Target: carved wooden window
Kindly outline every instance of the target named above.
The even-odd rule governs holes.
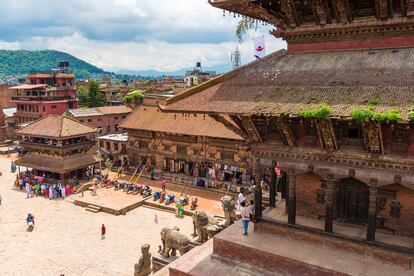
[[[189,148],[185,145],[177,145],[177,153],[183,155],[187,155],[187,148]]]
[[[305,122],[304,125],[305,134],[304,135],[304,140],[305,144],[309,145],[313,145],[317,144],[318,135],[317,134],[317,130],[315,124],[312,122]]]
[[[403,152],[407,151],[408,146],[409,142],[409,132],[405,129],[397,129],[399,128],[395,129],[394,130],[392,134],[392,150],[395,151],[399,152]]]
[[[362,135],[362,131],[359,125],[354,124],[342,123],[338,124],[340,125],[336,125],[335,124],[334,129],[338,144],[343,146],[350,147],[361,147],[363,143]]]
[[[224,151],[222,153],[221,151],[221,156],[222,160],[226,160],[233,161],[234,159],[234,152],[230,152]]]
[[[148,141],[144,141],[140,140],[138,144],[139,146],[139,148],[144,149],[148,149],[149,143]]]

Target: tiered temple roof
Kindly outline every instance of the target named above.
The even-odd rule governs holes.
[[[412,71],[414,64],[414,48],[405,48],[401,49],[355,50],[328,52],[302,53],[288,53],[284,49],[196,87],[188,90],[168,100],[165,111],[179,112],[238,115],[283,115],[297,116],[301,111],[327,103],[332,107],[332,117],[349,117],[354,108],[366,108],[370,102],[375,102],[374,110],[380,112],[395,109],[400,112],[403,120],[408,120],[408,114],[413,105],[414,78]]]
[[[96,134],[97,129],[69,117],[56,115],[50,115],[35,121],[24,127],[16,131],[16,134],[19,135],[31,136],[49,138],[54,138],[58,139],[85,136],[89,134]]]

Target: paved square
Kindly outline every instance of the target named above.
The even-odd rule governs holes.
[[[161,242],[159,232],[162,227],[180,226],[181,232],[191,235],[192,231],[192,222],[190,217],[177,218],[172,214],[141,207],[129,212],[124,216],[116,216],[101,212],[96,214],[88,212],[83,208],[76,206],[68,201],[59,200],[49,200],[42,198],[25,199],[25,193],[12,190],[12,184],[15,176],[10,173],[10,160],[0,156],[0,170],[3,174],[0,178],[0,190],[3,200],[0,209],[0,275],[66,275],[89,275],[93,276],[106,275],[133,275],[133,264],[138,261],[141,245],[148,242],[151,246],[151,252],[156,252]],[[26,231],[25,217],[30,211],[35,217],[35,230],[30,233]],[[106,224],[107,232],[105,241],[100,239],[100,228],[102,223]],[[155,213],[158,217],[158,224],[154,222]]]

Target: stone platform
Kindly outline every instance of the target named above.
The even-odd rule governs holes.
[[[87,208],[88,211],[95,212],[100,212],[100,211],[116,215],[126,214],[127,212],[139,207],[143,205],[145,200],[150,198],[145,198],[140,195],[136,195],[128,194],[120,190],[115,192],[113,189],[108,189],[104,188],[98,190],[97,195],[93,195],[91,191],[85,191],[83,198],[81,194],[77,194],[73,199],[73,204]]]
[[[320,244],[266,232],[265,229],[250,231],[248,236],[243,236],[241,223],[237,222],[203,245],[189,252],[162,270],[155,275],[271,275],[414,275],[414,271],[405,266],[394,265],[369,255],[354,254],[349,251],[336,249]]]

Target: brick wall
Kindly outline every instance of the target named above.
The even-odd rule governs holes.
[[[325,214],[325,210],[324,205],[317,203],[316,199],[317,197],[317,189],[319,189],[321,184],[321,179],[318,175],[311,173],[305,173],[297,175],[296,180],[296,197],[297,209],[296,211],[298,216],[301,216],[317,218],[319,214],[320,215]]]
[[[14,91],[9,89],[10,86],[1,84],[0,87],[0,105],[4,108],[16,107],[14,103],[10,103],[11,97],[14,96],[15,92]]]

